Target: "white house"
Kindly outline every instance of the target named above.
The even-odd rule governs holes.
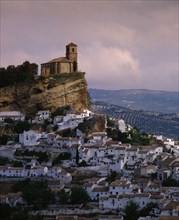
[[[161,216],[169,216],[167,217],[172,216],[177,216],[179,220],[179,201],[169,201],[163,208],[161,212]]]
[[[109,163],[109,170],[116,171],[118,173],[119,173],[123,170],[125,163],[124,158],[119,158],[115,160],[113,160],[113,161]]]
[[[115,195],[111,195],[108,197],[100,197],[99,200],[99,207],[105,209],[113,209],[111,210],[119,209],[123,209],[132,201],[138,204],[140,208],[140,209],[146,206],[150,201],[150,194],[146,193],[141,193],[139,194],[125,194]]]
[[[133,188],[131,183],[130,181],[122,180],[116,179],[118,180],[116,180],[110,184],[109,189],[109,193],[112,195],[124,194],[128,194],[132,193]]]
[[[61,168],[56,167],[52,167],[50,170],[49,168],[46,175],[51,178],[58,179],[60,179],[64,181],[65,184],[66,182],[66,184],[71,182],[72,181],[72,177],[71,174],[63,170],[61,170]]]
[[[84,112],[81,113],[81,115],[84,119],[86,117],[90,117],[95,114],[91,111],[87,109],[86,109],[82,111]]]
[[[65,137],[57,137],[55,141],[55,142],[57,145],[62,147],[63,146],[71,147],[73,145],[80,145],[81,144],[81,140],[77,138]]]
[[[123,119],[119,119],[121,120],[118,120],[118,128],[121,132],[125,132],[126,130],[126,125]]]
[[[38,132],[33,130],[28,130],[30,131],[24,131],[23,133],[19,134],[19,143],[23,144],[21,145],[30,146],[36,145],[38,144],[38,140],[42,137],[43,133]]]
[[[19,111],[1,111],[0,114],[0,122],[4,122],[5,117],[6,118],[10,118],[16,121],[19,120],[23,121],[25,118],[25,116]]]
[[[47,119],[50,117],[51,113],[49,110],[42,110],[37,112],[35,117],[37,121],[38,120],[42,120]]]
[[[48,167],[37,166],[39,167],[34,167],[30,169],[26,169],[22,167],[9,167],[1,166],[0,169],[0,176],[3,177],[11,177],[15,178],[30,177],[32,178],[46,176],[51,178],[64,180],[65,183],[69,183],[72,181],[72,177],[70,173],[67,172],[60,169],[61,168],[54,167],[50,169],[46,168]]]

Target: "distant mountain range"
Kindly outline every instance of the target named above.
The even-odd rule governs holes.
[[[107,114],[111,116],[112,118],[117,119],[123,119],[127,125],[128,124],[129,124],[138,128],[142,131],[148,133],[148,134],[161,135],[168,138],[173,138],[177,140],[179,140],[179,115],[175,113],[176,114],[158,113],[156,112],[132,110],[128,108],[122,107],[117,105],[109,104],[102,102],[97,101],[93,101],[92,104],[92,110],[97,113],[102,114]]]
[[[89,93],[92,101],[98,101],[110,104],[118,105],[119,106],[129,108],[133,110],[141,110],[154,112],[171,113],[179,113],[179,92],[151,90],[144,89],[116,90],[109,90],[93,89],[89,89]]]

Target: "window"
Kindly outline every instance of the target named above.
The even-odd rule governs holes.
[[[72,52],[74,52],[74,48],[72,48]]]

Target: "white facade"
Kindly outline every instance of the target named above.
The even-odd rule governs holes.
[[[3,112],[4,111],[0,112],[0,122],[4,122],[4,119],[7,118],[11,118],[11,119],[16,121],[19,120],[23,121],[25,118],[25,116],[19,111],[5,111]]]
[[[132,193],[133,188],[131,183],[130,182],[130,181],[121,180],[117,180],[113,182],[112,182],[109,187],[109,191],[110,195],[126,194],[128,194]]]
[[[38,111],[36,115],[36,119],[38,120],[42,120],[47,119],[50,117],[51,113],[49,110],[41,110],[43,111]]]
[[[19,143],[23,144],[21,145],[30,146],[36,145],[38,144],[38,140],[40,139],[43,134],[32,130],[28,130],[30,131],[24,131],[23,133],[19,134]]]
[[[126,125],[123,119],[119,119],[121,120],[118,120],[118,128],[121,132],[125,132],[126,130]]]
[[[62,147],[63,146],[71,147],[73,145],[80,145],[81,144],[81,140],[77,138],[70,138],[66,137],[68,138],[60,137],[56,139],[55,143]]]
[[[21,167],[6,167],[2,166],[1,168],[0,166],[0,176],[3,177],[11,177],[15,178],[30,177],[32,178],[46,176],[51,178],[60,179],[64,180],[65,183],[69,183],[72,181],[72,177],[70,173],[62,171],[60,168],[56,168],[54,167],[50,169],[49,169],[46,167],[34,167],[30,169],[26,169]]]
[[[101,197],[99,200],[99,207],[103,208],[104,209],[123,209],[132,201],[138,204],[140,208],[140,209],[146,206],[150,201],[150,194],[144,193],[140,193],[142,194],[131,194],[115,195],[111,195],[108,197]]]

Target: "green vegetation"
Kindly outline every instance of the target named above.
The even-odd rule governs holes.
[[[84,78],[84,74],[81,72],[74,72],[70,73],[65,73],[57,74],[53,74],[51,77],[55,78],[57,84],[58,83],[64,83],[80,79],[83,79]]]
[[[148,203],[145,207],[140,210],[139,215],[142,217],[149,216],[149,212],[154,208],[158,208],[158,205],[155,203]]]
[[[146,133],[144,132],[141,133],[139,129],[135,127],[128,132],[122,132],[120,131],[116,128],[107,128],[107,133],[108,137],[112,138],[115,141],[121,141],[123,143],[130,143],[132,145],[149,145],[152,138],[150,139]]]
[[[83,160],[79,163],[78,164],[79,167],[85,167],[89,165],[87,164],[86,161]]]
[[[158,208],[158,205],[155,203],[149,203],[143,208],[139,210],[139,207],[135,202],[131,201],[130,202],[125,208],[124,213],[125,213],[124,218],[126,220],[137,220],[140,216],[143,217],[151,215],[148,213],[154,208]]]
[[[4,135],[0,137],[0,145],[6,145],[8,140],[10,139],[10,136],[6,135]]]
[[[72,108],[68,105],[67,105],[60,107],[55,110],[52,114],[52,116],[51,114],[52,118],[59,115],[65,116],[71,109]]]
[[[0,87],[3,87],[15,84],[16,83],[24,82],[28,80],[34,80],[35,73],[36,75],[37,73],[38,65],[34,63],[30,63],[29,61],[25,61],[22,65],[19,65],[15,67],[14,65],[11,65],[6,68],[2,67],[1,69],[0,67]]]
[[[53,165],[57,165],[61,164],[62,160],[67,160],[71,159],[71,154],[67,152],[62,152],[64,153],[61,153],[53,160],[52,165],[55,166]]]
[[[115,141],[121,141],[123,143],[131,143],[131,141],[128,137],[128,134],[127,133],[123,133],[116,128],[112,129],[111,128],[107,128],[107,135],[110,139],[111,138]]]
[[[22,161],[14,161],[13,163],[13,167],[23,167],[23,165]]]
[[[136,202],[130,201],[128,205],[126,206],[124,211],[125,213],[125,215],[124,219],[127,220],[137,220],[139,216],[139,206],[135,203]]]
[[[176,180],[169,177],[168,179],[167,177],[167,179],[163,181],[162,185],[164,186],[171,187],[179,187],[179,181],[176,181]]]
[[[76,159],[75,157],[76,161],[76,164],[78,164],[79,160],[79,154],[78,145],[76,148]]]
[[[29,211],[25,208],[15,207],[11,207],[10,205],[6,204],[0,204],[0,219],[3,220],[43,220],[44,218],[43,216],[39,215],[34,216],[32,217],[33,216],[28,216],[27,211]]]
[[[71,203],[74,204],[85,204],[83,205],[87,204],[88,200],[89,202],[89,196],[87,192],[81,187],[72,187],[71,190],[71,197],[70,195]]]
[[[111,169],[110,174],[107,180],[107,181],[112,182],[116,180],[117,178],[117,172],[116,171],[112,171]]]
[[[25,156],[34,157],[38,157],[37,161],[38,160],[41,164],[41,162],[45,162],[49,161],[50,156],[49,154],[45,152],[41,152],[41,151],[39,152],[33,151],[23,150],[25,151],[21,150],[18,150],[18,148],[14,154],[16,156]]]
[[[4,121],[4,123],[10,124],[14,124],[15,122],[13,119],[9,118],[5,118]]]
[[[19,134],[25,132],[23,131],[27,131],[30,130],[31,126],[28,121],[19,121],[21,120],[17,121],[16,125],[15,123],[14,131]]]
[[[144,132],[141,133],[139,129],[135,127],[134,126],[132,130],[131,128],[131,132],[130,130],[129,133],[131,137],[131,144],[136,145],[148,145],[150,144],[150,140],[148,136],[149,135]]]
[[[3,166],[7,164],[9,164],[13,161],[11,161],[7,158],[5,157],[1,157],[0,155],[0,166]]]
[[[8,219],[11,215],[13,210],[12,206],[11,208],[10,205],[6,204],[0,204],[0,214],[1,212],[0,216],[2,220]]]
[[[64,189],[62,189],[57,193],[57,197],[58,197],[61,204],[63,204],[63,205],[68,203],[69,197],[70,196],[68,191],[67,193]]]
[[[46,181],[33,181],[29,179],[27,179],[25,180],[16,182],[11,188],[12,192],[22,192],[23,194],[23,199],[30,205],[36,206],[37,208],[40,207],[45,207],[54,200],[54,195],[48,186]]]
[[[115,126],[115,122],[111,119],[110,120],[109,116],[107,116],[107,126],[110,127],[114,127]]]

